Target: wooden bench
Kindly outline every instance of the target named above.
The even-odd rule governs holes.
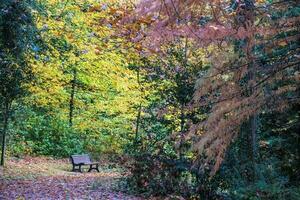
[[[88,172],[89,172],[94,169],[98,171],[99,173],[99,163],[97,162],[92,162],[89,155],[85,154],[81,155],[71,155],[70,158],[71,162],[73,166],[72,171],[74,172],[79,171],[77,172],[82,172],[82,168],[81,167],[85,165],[89,165],[90,166]]]

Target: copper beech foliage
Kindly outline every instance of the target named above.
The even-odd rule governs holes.
[[[187,38],[201,49],[207,50],[207,57],[210,62],[210,67],[205,76],[199,77],[197,83],[193,101],[188,105],[190,109],[199,109],[199,107],[205,107],[210,109],[210,113],[204,121],[190,126],[190,130],[186,134],[186,140],[191,140],[197,156],[194,167],[201,171],[209,168],[212,176],[218,170],[223,160],[228,147],[238,134],[242,123],[246,121],[252,116],[263,111],[277,110],[284,111],[287,106],[299,102],[299,56],[299,13],[293,13],[290,9],[297,7],[297,1],[270,1],[238,0],[234,1],[206,0],[143,0],[133,6],[133,11],[128,15],[124,14],[121,23],[123,27],[123,35],[132,42],[143,46],[151,53],[160,52],[160,47],[179,38]],[[211,45],[213,50],[208,50]]]

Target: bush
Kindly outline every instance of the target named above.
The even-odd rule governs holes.
[[[67,122],[57,117],[50,117],[39,115],[33,112],[27,112],[26,119],[17,121],[11,124],[10,131],[9,143],[8,148],[11,155],[18,156],[25,154],[42,155],[50,155],[58,157],[66,157],[71,154],[84,152],[84,142],[82,139],[81,134],[77,132],[73,129],[69,127]],[[20,114],[19,117],[23,115],[19,113],[16,114]]]

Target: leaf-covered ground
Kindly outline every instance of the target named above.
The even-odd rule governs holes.
[[[27,199],[32,199],[36,200],[41,199],[53,200],[66,199],[102,199],[127,200],[141,199],[140,197],[136,197],[120,192],[116,189],[121,178],[127,175],[126,170],[125,170],[117,165],[112,165],[108,163],[102,163],[99,173],[95,172],[88,173],[86,168],[84,173],[75,173],[71,172],[71,165],[68,160],[58,160],[42,157],[37,158],[28,157],[21,159],[11,159],[6,162],[6,166],[4,168],[0,168],[0,200]]]

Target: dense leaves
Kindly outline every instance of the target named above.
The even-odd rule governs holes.
[[[44,9],[39,16],[37,23],[43,44],[34,46],[36,54],[32,59],[32,73],[36,78],[26,85],[30,94],[18,102],[24,106],[18,106],[13,116],[15,120],[11,131],[12,135],[10,140],[13,144],[12,153],[19,153],[19,145],[28,152],[36,154],[62,156],[67,156],[71,153],[77,153],[85,151],[97,153],[101,152],[112,153],[122,153],[122,147],[129,137],[132,129],[132,121],[135,115],[135,105],[139,96],[135,74],[127,68],[125,57],[114,48],[116,42],[123,42],[119,39],[112,39],[114,30],[108,27],[109,23],[101,24],[102,20],[108,18],[110,11],[105,6],[94,1],[84,3],[80,1],[76,2],[44,1],[43,5]],[[100,6],[101,13],[92,9]]]
[[[41,155],[65,157],[75,153],[89,153],[96,157],[113,154],[125,158],[132,175],[127,178],[128,190],[149,196],[168,196],[172,199],[299,199],[299,89],[300,43],[299,24],[300,10],[298,1],[246,0],[170,0],[110,1],[86,0],[62,1],[56,0],[24,1],[1,1],[0,28],[0,92],[3,154],[6,140],[8,141],[8,155],[20,157],[26,155]],[[53,181],[55,187],[61,183],[58,179]],[[8,183],[8,188],[13,187],[13,183]]]

